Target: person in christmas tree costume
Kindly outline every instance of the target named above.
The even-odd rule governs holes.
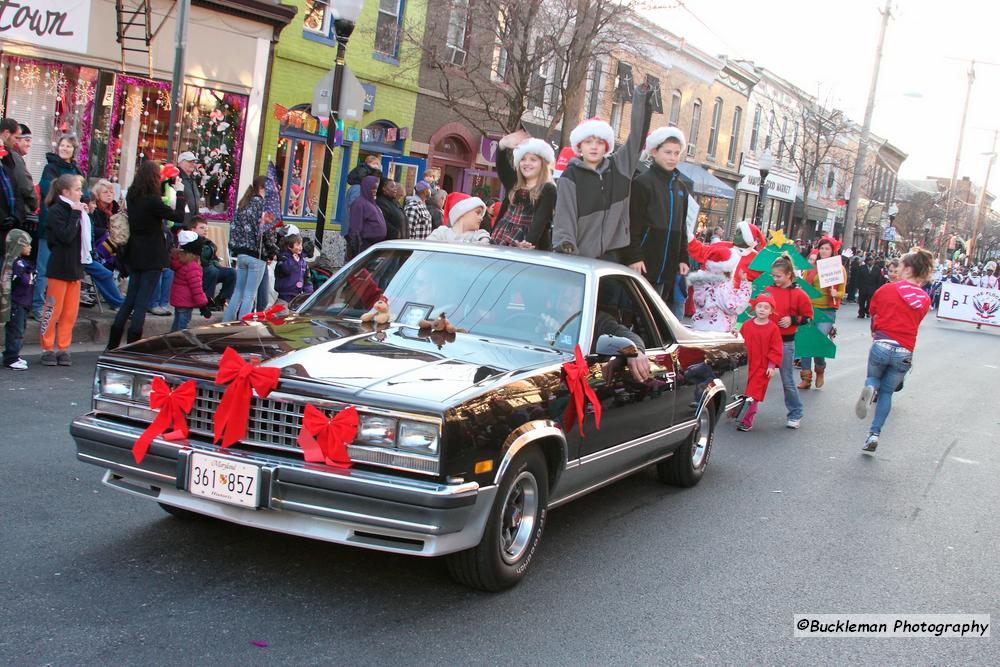
[[[734,332],[737,316],[747,309],[750,299],[752,285],[745,274],[741,277],[732,275],[738,268],[742,256],[727,242],[719,242],[707,247],[707,251],[702,253],[704,269],[688,273],[688,282],[693,288],[694,313],[691,319],[690,328],[701,331]]]
[[[737,429],[741,431],[748,431],[752,428],[759,405],[764,400],[770,379],[780,370],[783,358],[783,345],[779,327],[770,319],[775,307],[775,300],[769,294],[763,293],[753,300],[754,318],[744,321],[741,330],[748,356],[748,376],[745,403],[738,420]]]

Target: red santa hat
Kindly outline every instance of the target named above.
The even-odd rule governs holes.
[[[615,143],[614,131],[609,123],[597,117],[583,121],[572,130],[570,137],[571,145],[574,150],[578,152],[579,145],[585,140],[591,137],[595,137],[604,141],[608,152],[614,151]]]
[[[839,252],[843,242],[835,238],[828,235],[824,235],[816,245],[817,251],[820,245],[828,242],[831,246],[834,254],[840,253]]]
[[[450,206],[446,214],[449,226],[454,226],[463,215],[478,208],[482,208],[484,213],[487,208],[485,202],[478,197],[470,196],[464,193],[451,193],[461,195],[452,199],[450,194],[449,199],[451,201]]]
[[[649,153],[658,148],[669,139],[676,139],[680,144],[682,152],[686,146],[686,140],[684,134],[679,128],[667,126],[658,128],[650,132],[647,136],[645,144],[645,151]]]
[[[737,245],[744,245],[751,249],[758,249],[766,244],[766,240],[763,233],[760,228],[749,220],[743,220],[737,223],[737,233],[734,242]]]
[[[164,181],[175,178],[180,174],[179,168],[172,163],[167,163],[161,166],[160,179]]]
[[[528,154],[532,154],[539,157],[551,167],[555,161],[555,154],[551,145],[541,139],[531,138],[524,141],[514,148],[513,153],[513,162],[516,168],[524,156]]]
[[[755,306],[759,303],[767,303],[771,305],[773,311],[776,307],[776,301],[770,294],[765,292],[760,294],[754,299],[752,299],[750,303],[751,307]]]
[[[720,242],[709,245],[704,262],[705,270],[711,273],[720,274],[728,273],[731,274],[737,269],[740,259],[740,255],[734,251],[732,245],[726,242]]]

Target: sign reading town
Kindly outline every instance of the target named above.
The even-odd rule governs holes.
[[[0,0],[0,40],[8,40],[26,43],[30,45],[80,53],[87,52],[91,0]]]

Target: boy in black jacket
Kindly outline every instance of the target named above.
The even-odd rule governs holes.
[[[647,278],[669,305],[672,311],[679,319],[683,317],[686,289],[684,277],[689,272],[686,225],[689,191],[676,168],[685,147],[684,133],[674,127],[661,127],[649,134],[645,143],[645,152],[652,157],[653,162],[648,170],[633,180],[630,204],[630,244],[624,254],[624,263]]]

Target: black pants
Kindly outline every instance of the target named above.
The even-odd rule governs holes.
[[[7,366],[19,360],[22,347],[27,318],[28,309],[24,306],[17,303],[11,303],[10,320],[5,325],[5,345],[3,353],[3,365]]]
[[[148,307],[153,294],[159,284],[162,270],[134,271],[129,277],[127,290],[123,304],[119,308],[109,334],[108,349],[116,349],[120,344],[126,322],[129,322],[127,342],[131,343],[142,338],[142,332]]]
[[[860,290],[858,296],[858,317],[869,317],[869,306],[873,293],[873,292],[865,290]]]

